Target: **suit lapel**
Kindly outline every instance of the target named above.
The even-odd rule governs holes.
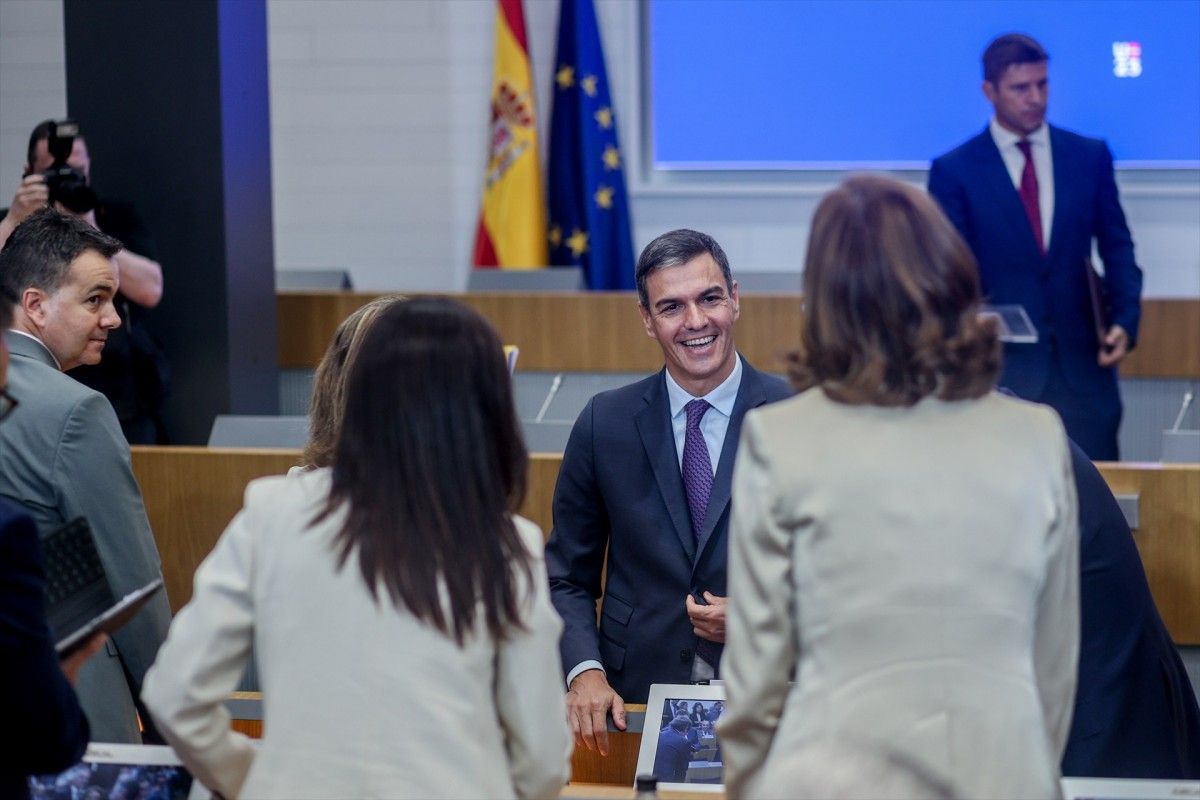
[[[761,384],[759,373],[743,360],[743,374],[723,444],[719,463],[703,524],[698,537],[697,562],[704,551],[718,523],[730,504],[732,474],[742,422],[746,412],[764,403],[765,397]]]
[[[670,417],[670,407],[663,375],[660,371],[658,378],[652,382],[644,397],[646,404],[635,416],[635,422],[649,461],[678,538],[689,558],[694,560],[696,551]]]
[[[1001,212],[1004,226],[1009,230],[1018,231],[1014,243],[1024,248],[1040,261],[1042,257],[1018,191],[1014,186],[1003,159],[988,129],[976,139],[976,153],[979,164],[979,174],[988,195],[993,198]]]

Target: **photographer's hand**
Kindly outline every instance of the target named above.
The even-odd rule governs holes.
[[[15,193],[7,214],[0,222],[0,247],[6,241],[16,227],[35,211],[48,204],[49,192],[42,175],[35,173],[25,177]]]

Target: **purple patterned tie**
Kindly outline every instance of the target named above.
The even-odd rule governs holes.
[[[682,465],[682,474],[692,523],[693,535],[698,541],[714,480],[709,452],[700,425],[703,416],[711,406],[706,400],[697,399],[689,402],[685,407],[687,416]]]

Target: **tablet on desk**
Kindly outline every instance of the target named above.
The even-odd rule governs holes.
[[[637,765],[636,774],[655,774],[659,781],[658,789],[719,793],[723,790],[723,763],[720,744],[716,737],[715,724],[723,711],[725,692],[723,685],[687,685],[655,684],[650,687]],[[696,717],[699,722],[689,723],[686,733],[672,729],[671,722],[678,716]]]
[[[129,800],[209,800],[211,795],[183,766],[170,747],[161,746],[92,743],[79,763],[60,773],[30,777],[28,783],[31,800],[58,800],[62,798],[125,798]]]
[[[1149,779],[1073,778],[1063,777],[1061,783],[1064,800],[1200,800],[1200,781],[1168,780]]]
[[[60,659],[66,658],[83,646],[97,633],[112,634],[130,621],[162,586],[164,582],[160,577],[146,585],[128,594],[106,610],[94,617],[71,633],[57,642],[56,650]]]

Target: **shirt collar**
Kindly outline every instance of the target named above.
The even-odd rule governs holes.
[[[993,117],[989,125],[991,135],[998,149],[1002,151],[1007,147],[1015,148],[1017,143],[1023,139],[1027,140],[1037,147],[1049,147],[1048,125],[1044,122],[1040,127],[1027,136],[1021,136],[1005,128]]]
[[[738,392],[743,369],[740,355],[735,354],[735,365],[729,376],[719,385],[702,398],[693,397],[677,383],[668,371],[664,371],[672,419],[684,412],[686,404],[694,399],[704,399],[715,409],[727,417],[731,417]]]
[[[59,361],[44,343],[40,339],[33,335],[15,328],[10,328],[8,332],[12,334],[23,336],[35,342],[44,349],[53,361],[56,367],[61,371],[61,365]]]

